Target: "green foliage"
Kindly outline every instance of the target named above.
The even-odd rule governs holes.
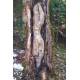
[[[20,16],[16,22],[16,26],[18,30],[21,41],[23,41],[25,36],[25,33],[22,20],[22,16],[21,18]]]
[[[18,15],[23,15],[21,14],[22,12],[23,7],[22,0],[15,0],[13,1],[14,3],[13,4],[14,8],[13,9],[17,16]]]
[[[50,7],[50,18],[52,25],[57,26],[55,27],[59,27],[62,23],[65,24],[67,22],[65,21],[66,15],[66,2],[63,0],[51,0]]]
[[[15,46],[13,47],[16,47],[16,43],[18,47],[19,48],[23,48],[24,46],[24,45],[25,31],[23,30],[25,30],[23,25],[22,16],[22,11],[23,7],[22,0],[14,0],[13,3],[14,1],[13,6],[14,6],[13,11],[14,17],[13,18],[17,20],[14,20],[13,26],[14,24],[13,29],[15,34],[13,35],[17,37],[15,38],[17,39],[13,38],[14,40],[14,44]]]

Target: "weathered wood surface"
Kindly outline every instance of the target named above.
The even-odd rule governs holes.
[[[51,59],[52,53],[52,44],[50,43],[52,43],[51,39],[52,41],[50,28],[49,15],[49,0],[23,0],[24,7],[23,10],[23,19],[24,25],[27,29],[27,38],[25,42],[26,42],[25,49],[25,59],[27,63],[28,61],[28,65],[32,65],[30,64],[33,62],[33,65],[34,63],[38,69],[41,65],[42,64],[41,61],[44,60],[44,65],[45,63],[50,70],[51,68],[51,61],[52,57]],[[31,58],[33,60],[32,62],[30,62]],[[34,62],[35,60],[37,62],[35,63]],[[44,67],[46,67],[45,65]]]
[[[36,66],[39,67],[42,59],[44,55],[44,41],[42,37],[40,32],[41,30],[41,28],[44,22],[44,12],[43,11],[40,3],[38,3],[34,6],[33,10],[34,14],[33,21],[34,21],[33,30],[34,35],[33,44],[33,55],[36,59]]]

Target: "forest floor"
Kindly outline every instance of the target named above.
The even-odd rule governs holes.
[[[56,49],[55,59],[54,64],[54,71],[53,69],[54,73],[53,78],[49,79],[52,80],[66,80],[66,50],[63,46],[59,46],[59,44]]]
[[[66,49],[64,47],[60,47],[59,44],[56,49],[55,60],[53,64],[54,64],[53,73],[52,72],[52,77],[49,78],[49,80],[66,80]],[[18,50],[17,49],[17,51],[18,51]],[[19,75],[18,74],[18,76],[19,76]]]

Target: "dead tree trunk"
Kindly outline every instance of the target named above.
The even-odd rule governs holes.
[[[42,78],[42,80],[47,80],[46,77],[46,73],[47,69],[50,70],[51,68],[51,63],[52,47],[52,43],[51,45],[52,41],[50,28],[49,15],[49,0],[23,0],[23,6],[24,4],[23,13],[23,19],[24,25],[27,29],[27,37],[25,43],[26,41],[25,50],[25,59],[27,64],[28,62],[29,67],[33,66],[34,65],[36,73],[39,74],[37,73],[41,72]],[[32,68],[27,68],[30,69]]]
[[[42,37],[40,31],[41,33],[41,28],[44,23],[44,12],[43,11],[40,3],[38,3],[34,6],[33,11],[33,15],[34,13],[33,19],[34,23],[33,24],[33,31],[34,35],[33,44],[33,55],[36,59],[36,66],[39,67],[42,59],[44,55],[44,41]]]

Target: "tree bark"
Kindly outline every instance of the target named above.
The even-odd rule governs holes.
[[[25,49],[25,59],[28,63],[31,53],[31,26],[32,28],[31,23],[31,4],[30,6],[31,2],[30,0],[23,0],[23,6],[24,4],[23,13],[23,19],[24,25],[27,29],[27,34],[25,35],[27,35]]]
[[[49,0],[23,0],[23,6],[24,4],[23,13],[23,18],[24,26],[27,27],[27,37],[25,43],[26,41],[25,50],[25,59],[29,66],[30,65],[31,67],[30,63],[31,65],[30,61],[31,59],[34,61],[32,61],[36,68],[39,69],[40,67],[44,68],[42,69],[42,73],[43,77],[42,80],[47,80],[45,79],[44,78],[44,73],[46,73],[43,69],[45,68],[43,67],[47,67],[44,65],[48,65],[47,66],[50,70],[52,66],[51,65],[51,61],[52,57],[51,59],[52,53],[52,40],[50,28],[49,15]]]

